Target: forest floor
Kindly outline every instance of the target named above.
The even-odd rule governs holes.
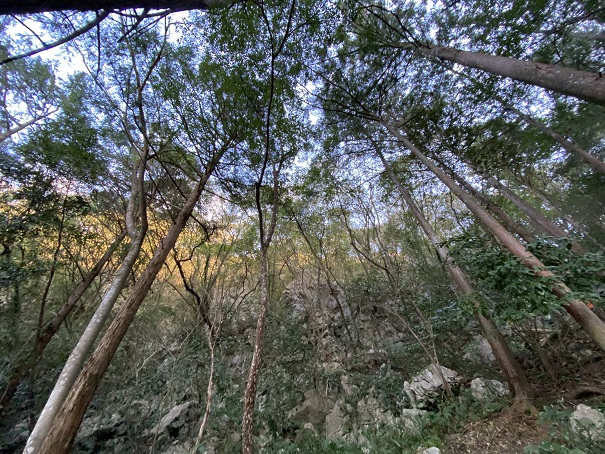
[[[442,450],[442,454],[466,454],[487,453],[510,454],[523,454],[527,445],[538,444],[547,439],[549,435],[549,426],[545,423],[540,423],[536,416],[522,415],[513,418],[508,412],[504,411],[488,419],[471,423],[466,426],[463,431],[450,437],[448,444]]]
[[[582,362],[574,373],[560,378],[559,383],[555,384],[542,380],[542,386],[536,389],[535,404],[541,415],[519,414],[507,409],[483,419],[467,424],[463,430],[450,436],[447,444],[442,450],[442,454],[470,454],[483,453],[506,454],[526,454],[528,446],[537,445],[544,442],[557,441],[565,442],[567,437],[561,419],[554,416],[557,412],[567,414],[572,412],[578,404],[584,404],[593,407],[603,407],[605,403],[605,355],[599,354]],[[601,450],[589,454],[605,454],[605,444]],[[562,451],[548,450],[538,452],[564,452]],[[548,408],[557,410],[549,413]],[[568,449],[576,447],[567,445]]]

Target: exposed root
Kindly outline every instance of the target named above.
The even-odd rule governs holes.
[[[599,395],[605,395],[605,389],[600,387],[587,386],[583,386],[569,391],[564,394],[564,399],[569,401]]]

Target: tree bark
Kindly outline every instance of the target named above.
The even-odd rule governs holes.
[[[558,65],[547,64],[463,50],[437,45],[420,46],[410,43],[403,43],[398,46],[405,49],[412,49],[424,55],[445,60],[465,66],[482,70],[498,76],[506,77],[584,100],[605,105],[605,78],[599,74],[574,69]]]
[[[260,304],[255,336],[255,345],[251,363],[248,375],[244,398],[244,410],[242,422],[242,454],[254,454],[253,431],[253,417],[258,376],[262,354],[265,323],[268,306],[268,262],[267,251],[261,247],[260,256]]]
[[[540,121],[528,115],[513,107],[509,107],[510,110],[516,114],[526,122],[551,138],[561,145],[567,152],[574,154],[584,161],[595,168],[600,173],[605,174],[605,163],[597,157],[591,154],[582,147],[577,144],[572,142],[556,132],[552,129]]]
[[[532,206],[516,194],[506,186],[493,177],[489,177],[487,181],[518,208],[547,235],[557,238],[562,238],[567,236],[567,232],[545,216],[540,213]]]
[[[8,403],[15,393],[23,379],[29,372],[37,360],[43,353],[46,347],[57,332],[64,321],[76,305],[117,249],[125,237],[127,232],[124,232],[117,237],[104,254],[83,279],[70,295],[68,299],[52,318],[45,325],[42,329],[40,335],[35,338],[35,343],[34,348],[27,353],[24,357],[18,360],[8,373],[8,381],[3,394],[0,400],[0,413],[4,406]]]
[[[555,279],[554,274],[548,270],[540,260],[526,249],[517,239],[492,217],[465,191],[430,159],[426,156],[415,146],[398,130],[384,120],[377,119],[380,123],[436,175],[475,215],[484,226],[490,232],[524,265],[534,271],[537,276],[546,278]],[[581,326],[598,346],[605,351],[605,323],[582,302],[570,296],[572,291],[563,283],[559,281],[554,281],[551,289],[552,293],[562,300],[562,305],[565,309]]]
[[[483,335],[487,340],[498,363],[504,377],[517,400],[526,401],[533,397],[533,391],[521,367],[508,346],[503,336],[492,319],[482,313],[482,308],[475,302],[473,313],[479,324]],[[469,295],[473,293],[473,288],[462,270],[451,263],[447,247],[443,245],[443,241],[427,220],[409,192],[403,185],[380,150],[376,149],[377,153],[391,179],[410,210],[435,249],[441,262],[451,278],[459,294],[464,295]]]
[[[195,10],[207,10],[229,6],[235,2],[234,0],[178,0],[174,1],[168,0],[83,0],[79,1],[71,0],[24,0],[19,2],[10,1],[6,1],[0,4],[0,15],[42,13],[46,12],[71,10],[77,11],[119,10],[139,8],[160,9],[168,9],[176,11]]]
[[[496,216],[508,230],[517,235],[527,243],[535,241],[536,237],[521,225],[518,223],[502,209],[464,179],[451,169],[448,169],[442,161],[435,159],[440,165],[448,170],[450,175],[461,187],[474,196],[481,205]]]
[[[152,258],[149,262],[122,306],[80,374],[55,419],[50,431],[41,446],[40,453],[51,454],[67,452],[71,450],[75,436],[87,409],[101,380],[109,365],[111,360],[127,331],[156,277],[186,224],[209,179],[225,149],[224,147],[208,165],[206,170],[202,177],[190,194],[168,233],[161,241]],[[26,449],[23,454],[33,454],[35,451]]]
[[[141,227],[139,234],[133,240],[125,258],[113,279],[112,283],[66,362],[41,414],[26,444],[25,452],[30,453],[43,452],[41,447],[56,419],[62,406],[79,374],[88,354],[110,314],[113,307],[124,287],[139,255],[147,229],[146,225]]]

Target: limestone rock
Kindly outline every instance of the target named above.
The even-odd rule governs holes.
[[[584,435],[593,440],[605,440],[605,415],[599,411],[581,403],[573,413],[570,418],[571,427],[576,432]]]
[[[167,431],[170,436],[176,436],[182,426],[186,423],[189,412],[192,405],[191,402],[186,402],[172,408],[151,431],[152,434],[158,434]]]
[[[342,375],[340,381],[341,381],[341,385],[345,394],[349,396],[358,392],[359,392],[359,387],[351,383],[351,381],[350,377],[346,375]]]
[[[124,423],[124,419],[115,412],[111,416],[107,417],[100,415],[85,419],[82,424],[77,437],[78,441],[85,440],[107,440],[115,437],[122,427],[121,427]]]
[[[399,423],[408,431],[411,433],[419,435],[422,429],[422,425],[421,420],[428,412],[423,410],[417,409],[403,409],[398,419]]]
[[[509,394],[510,392],[507,385],[497,380],[491,380],[480,378],[476,378],[471,381],[471,394],[476,400],[483,401],[487,401]]]
[[[331,440],[338,440],[342,438],[344,434],[344,416],[341,410],[342,400],[338,400],[330,412],[325,419],[325,423],[326,437]]]
[[[419,374],[413,377],[411,380],[404,383],[404,389],[413,407],[418,408],[428,408],[435,404],[440,397],[444,390],[444,385],[442,381],[441,376],[435,366],[431,365]],[[444,378],[452,387],[458,385],[462,379],[458,373],[441,365],[440,368]]]
[[[480,336],[476,336],[473,341],[469,344],[463,357],[467,361],[477,364],[490,364],[496,359],[488,342],[484,337]]]
[[[390,411],[386,411],[382,409],[379,402],[373,397],[367,396],[358,402],[357,407],[360,424],[363,426],[375,426],[381,424],[392,426],[395,425],[396,421],[394,417]]]
[[[436,447],[429,447],[431,448],[423,449],[423,450],[418,452],[418,454],[440,454],[440,449]]]
[[[319,426],[324,422],[325,418],[334,406],[334,403],[328,398],[317,390],[316,389],[312,389],[305,392],[305,400],[289,412],[288,417],[294,421],[303,425],[306,423],[310,423],[315,426]]]

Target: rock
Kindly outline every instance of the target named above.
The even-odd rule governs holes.
[[[497,380],[489,380],[481,378],[476,378],[471,381],[471,393],[474,398],[479,401],[487,401],[509,394],[510,392],[507,385]]]
[[[360,426],[370,426],[374,427],[380,424],[383,424],[391,426],[395,425],[396,421],[394,417],[390,411],[386,411],[382,409],[379,402],[373,397],[367,396],[358,402],[357,407],[359,418]]]
[[[325,423],[326,437],[331,440],[338,440],[342,438],[344,434],[344,416],[342,413],[341,406],[344,401],[340,400],[336,402],[333,408],[330,412],[325,419]]]
[[[422,428],[422,424],[421,420],[428,412],[423,410],[417,409],[403,409],[398,419],[399,423],[408,431],[413,434],[420,435]]]
[[[440,454],[440,449],[436,447],[429,447],[431,448],[423,449],[423,450],[418,452],[418,454]]]
[[[183,444],[179,444],[179,443],[180,442],[176,441],[172,444],[161,453],[164,454],[190,454],[193,447],[193,446],[187,443]]]
[[[599,411],[581,403],[573,413],[570,418],[571,428],[576,432],[584,435],[592,440],[605,440],[605,415]]]
[[[476,364],[491,364],[496,359],[490,346],[488,342],[484,337],[480,336],[476,336],[473,341],[469,344],[463,357],[463,359]]]
[[[171,409],[150,432],[153,434],[159,434],[165,431],[172,437],[176,437],[180,429],[186,422],[191,406],[191,402],[187,402],[176,406]]]
[[[108,440],[112,438],[120,432],[124,423],[124,419],[117,413],[113,413],[110,417],[102,417],[101,415],[85,419],[78,433],[77,437],[78,441],[87,440],[91,441],[96,440]]]
[[[404,382],[404,389],[413,407],[420,408],[429,408],[434,405],[444,391],[444,385],[440,375],[433,364],[419,374],[415,376],[409,381]],[[451,387],[455,387],[460,383],[461,379],[458,373],[441,365],[440,368],[444,378],[449,383]]]
[[[328,398],[315,389],[312,389],[305,392],[305,400],[288,413],[288,417],[292,420],[301,424],[310,423],[315,426],[319,426],[324,422],[325,418],[334,406],[334,403]]]
[[[350,377],[346,375],[342,375],[340,381],[341,381],[341,385],[346,396],[347,395],[351,395],[356,393],[359,392],[359,387],[355,385],[352,384],[351,381]]]

